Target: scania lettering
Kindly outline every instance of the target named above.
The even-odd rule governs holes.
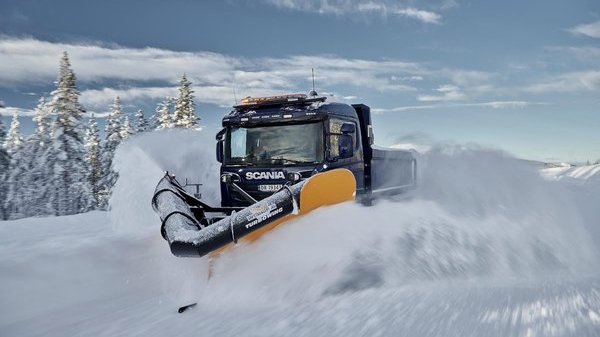
[[[280,171],[281,172],[246,172],[246,179],[248,180],[269,179],[273,180],[280,179],[285,179],[285,177],[284,173]]]

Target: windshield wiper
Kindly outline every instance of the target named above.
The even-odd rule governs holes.
[[[237,160],[232,160],[227,163],[227,164],[238,165],[251,166],[255,166],[256,164],[256,163],[251,161]]]
[[[295,160],[281,157],[277,157],[275,158],[271,158],[271,160],[279,160],[296,164],[313,164],[317,162],[313,161],[305,161]]]

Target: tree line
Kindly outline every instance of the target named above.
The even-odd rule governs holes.
[[[184,74],[179,82],[179,92],[176,98],[167,97],[157,107],[154,115],[148,120],[140,109],[135,113],[133,123],[123,112],[120,98],[116,97],[110,106],[106,119],[104,136],[102,140],[95,116],[90,114],[86,126],[83,119],[87,112],[79,100],[80,93],[76,86],[76,76],[71,66],[68,54],[64,52],[60,62],[58,79],[55,90],[50,93],[50,97],[42,97],[34,110],[33,120],[35,128],[32,134],[25,137],[21,136],[18,112],[14,112],[12,121],[7,132],[0,118],[0,219],[14,219],[33,216],[56,215],[67,215],[107,208],[111,191],[119,176],[113,167],[114,154],[119,144],[137,133],[172,128],[183,128],[198,129],[199,119],[196,115],[192,84]]]

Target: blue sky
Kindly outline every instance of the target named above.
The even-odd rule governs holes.
[[[31,129],[30,114],[39,97],[51,91],[62,50],[69,51],[85,107],[97,113],[105,112],[114,97],[119,94],[130,114],[140,107],[149,115],[164,95],[175,95],[177,79],[185,72],[194,84],[200,116],[205,127],[216,132],[222,116],[233,102],[233,87],[238,96],[302,92],[310,90],[310,68],[315,67],[317,90],[337,101],[368,104],[375,110],[374,125],[378,144],[389,145],[400,142],[423,143],[445,142],[474,143],[503,149],[519,157],[547,161],[580,161],[600,159],[600,1],[452,1],[325,0],[131,1],[81,1],[3,0],[0,4],[0,98],[6,108],[0,109],[5,125],[11,121],[8,116],[16,109],[22,112],[25,133]]]

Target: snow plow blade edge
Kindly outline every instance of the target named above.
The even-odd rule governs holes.
[[[187,193],[175,178],[167,173],[158,183],[152,201],[152,206],[161,219],[161,233],[168,242],[174,255],[184,257],[200,257],[212,252],[219,253],[223,247],[233,242],[253,242],[265,233],[282,223],[322,206],[336,204],[354,199],[356,184],[354,176],[348,169],[336,169],[315,175],[294,185],[283,188],[272,195],[258,202],[207,226],[202,225],[203,221],[202,202]]]

